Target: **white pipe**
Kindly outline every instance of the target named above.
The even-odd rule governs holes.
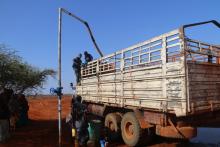
[[[62,18],[62,8],[59,8],[59,15],[58,30],[58,88],[60,91],[61,89],[59,89],[60,88],[61,88],[62,84],[61,86],[61,79],[62,81],[61,76],[61,34]],[[62,133],[61,118],[61,98],[62,98],[61,94],[58,94],[58,121],[59,137],[59,147],[61,147],[61,141]]]

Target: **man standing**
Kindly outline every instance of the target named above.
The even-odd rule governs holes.
[[[76,81],[78,85],[80,83],[81,75],[81,71],[82,61],[81,60],[82,54],[78,54],[80,55],[78,56],[77,57],[73,59],[73,66],[72,64],[73,70],[75,71]]]
[[[27,99],[26,99],[24,94],[18,94],[18,100],[20,108],[19,115],[20,115],[19,124],[22,125],[26,125],[28,122],[28,112],[29,108]]]
[[[76,129],[76,139],[79,143],[80,146],[86,146],[87,142],[89,139],[88,127],[88,123],[86,117],[86,106],[81,102],[82,100],[81,96],[77,95],[72,108],[73,122]]]
[[[84,52],[85,60],[85,65],[89,64],[87,63],[93,60],[93,58],[91,54],[90,54],[86,51]]]
[[[0,94],[0,119],[9,119],[10,117],[10,112],[8,106],[8,102],[11,96],[8,94],[6,89],[3,89]]]

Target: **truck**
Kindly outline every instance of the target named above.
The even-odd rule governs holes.
[[[129,146],[136,146],[141,144],[143,140],[148,141],[154,134],[165,137],[184,139],[191,139],[197,135],[197,126],[200,126],[208,120],[214,120],[219,117],[220,107],[220,46],[203,42],[189,38],[185,35],[185,29],[195,26],[211,23],[220,28],[219,23],[214,20],[204,22],[186,25],[172,31],[150,39],[100,58],[90,62],[81,69],[81,81],[76,87],[76,93],[82,96],[84,102],[88,107],[88,111],[93,114],[101,117],[105,120],[104,124],[109,129],[112,134],[112,138],[121,136],[124,142]]]

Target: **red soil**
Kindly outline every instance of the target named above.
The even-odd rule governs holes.
[[[28,125],[23,127],[17,128],[15,132],[12,133],[10,139],[6,140],[5,143],[0,143],[0,147],[54,147],[58,146],[58,119],[57,106],[57,98],[53,96],[44,97],[46,96],[38,98],[33,99],[29,99],[29,115],[30,121]],[[66,115],[70,112],[70,107],[71,97],[69,96],[64,96],[62,100],[62,120],[63,118],[62,124],[63,128],[62,133],[62,146],[73,146],[72,143],[71,137],[67,124],[65,124],[65,119]]]
[[[57,117],[58,119],[57,106],[57,97],[53,96],[48,96],[46,97],[44,96],[42,97],[33,98],[29,99],[29,108],[30,106],[29,115],[30,121],[28,125],[23,127],[17,128],[16,131],[11,134],[11,138],[5,141],[5,143],[0,143],[0,147],[58,147],[58,122]],[[62,126],[63,130],[62,131],[62,147],[73,147],[73,141],[71,138],[70,130],[65,122],[66,115],[70,112],[70,108],[71,96],[64,96],[62,100],[62,119],[63,117]],[[153,147],[167,147],[174,146],[172,147],[179,146],[199,146],[202,144],[182,144],[181,142],[170,140],[172,141],[156,138],[150,146]],[[121,142],[119,143],[114,143],[109,146],[116,147],[127,147]]]

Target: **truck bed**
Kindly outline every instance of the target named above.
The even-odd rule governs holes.
[[[136,107],[149,110],[163,112],[172,113],[178,116],[185,116],[197,113],[218,110],[220,109],[220,71],[220,67],[218,55],[220,47],[215,46],[183,38],[182,31],[178,29],[127,48],[91,62],[87,66],[83,68],[81,73],[82,75],[81,83],[77,87],[77,94],[82,95],[84,101],[119,107]],[[202,50],[211,50],[213,57],[213,63],[207,63],[207,57],[210,54]]]

